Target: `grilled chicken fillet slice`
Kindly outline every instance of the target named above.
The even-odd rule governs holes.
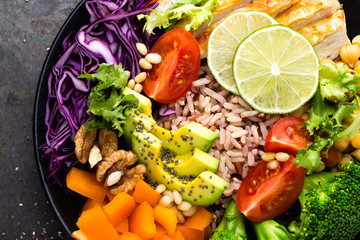
[[[299,2],[301,0],[258,0],[254,2],[236,10],[236,11],[240,11],[255,10],[264,12],[274,17],[290,8]],[[212,25],[199,35],[195,35],[200,47],[201,55],[202,53],[202,58],[206,57],[208,39],[212,31],[217,25],[220,22],[217,22]]]
[[[294,6],[289,9],[276,17],[276,20],[285,25],[295,30],[297,30],[306,25],[320,20],[332,14],[340,8],[340,4],[338,0],[302,0]]]
[[[334,59],[339,56],[340,50],[343,46],[350,44],[350,41],[347,35],[346,27],[345,14],[343,10],[339,10],[328,17],[316,22],[312,23],[301,28],[298,31],[306,37],[311,43],[314,47],[320,59]]]

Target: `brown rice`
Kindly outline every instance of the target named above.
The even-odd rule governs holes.
[[[195,121],[219,134],[219,136],[209,153],[220,161],[216,174],[231,183],[217,203],[226,203],[229,199],[234,198],[243,178],[247,175],[248,171],[257,164],[261,157],[266,138],[272,125],[282,117],[279,115],[266,115],[255,110],[240,97],[235,95],[221,87],[214,79],[206,65],[200,67],[198,79],[194,81],[191,90],[181,99],[168,105],[177,112],[170,116],[157,119],[157,123],[167,129],[176,130],[190,122]]]

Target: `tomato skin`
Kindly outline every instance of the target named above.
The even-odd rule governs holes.
[[[279,162],[279,167],[273,170],[271,170],[266,167],[267,163],[266,161],[261,161],[250,171],[241,184],[238,191],[236,200],[238,208],[249,220],[256,222],[260,222],[275,218],[285,212],[294,204],[301,192],[303,187],[305,177],[304,168],[297,168],[295,163],[293,161],[293,155],[287,162]]]
[[[313,139],[305,128],[301,128],[304,124],[304,119],[297,117],[285,117],[276,122],[270,131],[266,139],[265,144],[265,148],[264,146],[266,152],[285,152],[294,156],[296,155],[299,149],[307,148],[307,144],[311,142]]]
[[[159,54],[162,58],[162,61],[158,64],[153,64],[152,69],[147,71],[147,78],[142,84],[145,94],[159,102],[164,103],[174,102],[182,97],[190,90],[192,83],[197,77],[199,71],[201,58],[199,46],[195,38],[191,34],[184,30],[178,29],[174,29],[161,36],[155,43],[150,52]]]

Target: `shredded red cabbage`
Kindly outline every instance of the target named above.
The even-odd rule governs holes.
[[[176,113],[176,111],[170,108],[169,108],[167,104],[165,104],[161,106],[159,110],[159,116],[163,117],[171,115]]]
[[[47,127],[46,142],[42,147],[43,151],[43,159],[49,160],[49,177],[53,178],[55,183],[64,186],[65,178],[67,171],[78,162],[74,153],[73,139],[77,131],[91,116],[88,112],[88,96],[91,88],[90,82],[76,77],[85,72],[92,73],[98,68],[98,64],[103,62],[116,64],[121,63],[123,67],[129,70],[133,77],[142,71],[137,63],[141,57],[134,45],[138,42],[143,42],[149,49],[154,43],[157,38],[143,33],[143,23],[138,20],[136,15],[147,13],[158,5],[151,0],[88,0],[85,5],[90,17],[88,25],[82,26],[78,32],[69,34],[62,43],[63,53],[53,68],[48,80],[48,99],[46,105],[45,123]]]

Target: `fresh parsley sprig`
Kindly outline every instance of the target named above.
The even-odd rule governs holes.
[[[128,76],[120,64],[116,67],[112,64],[106,64],[104,63],[99,65],[99,67],[94,74],[85,73],[77,78],[82,78],[89,79],[97,83],[92,89],[88,99],[89,105],[88,111],[95,115],[85,125],[87,130],[106,128],[117,130],[119,137],[123,134],[124,130],[125,117],[124,112],[128,107],[135,107],[139,108],[139,100],[132,94],[123,95],[123,91],[127,84]]]

